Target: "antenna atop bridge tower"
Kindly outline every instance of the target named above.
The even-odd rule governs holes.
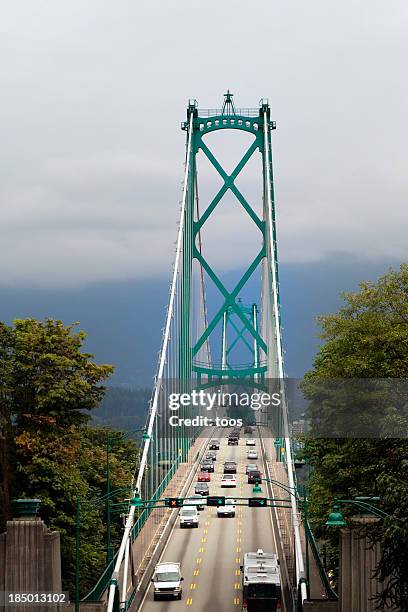
[[[227,90],[227,92],[224,96],[224,100],[222,110],[222,115],[234,115],[236,114],[235,107],[233,100],[233,94],[229,91],[231,90]]]

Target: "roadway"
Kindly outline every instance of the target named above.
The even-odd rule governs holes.
[[[149,587],[139,609],[145,612],[175,612],[188,607],[196,612],[215,610],[219,612],[236,612],[242,608],[241,566],[244,552],[255,551],[259,548],[269,552],[276,552],[272,527],[271,508],[250,508],[246,506],[236,506],[235,518],[218,518],[216,507],[206,507],[200,513],[199,528],[181,529],[177,520],[159,561],[170,561],[181,562],[183,581],[183,597],[181,601],[153,601],[153,584]],[[246,436],[242,434],[238,446],[228,446],[226,437],[229,430],[223,430],[220,439],[220,447],[209,487],[210,496],[220,494],[229,497],[253,497],[252,486],[248,484],[245,469],[247,462],[257,463],[264,475],[265,473],[259,440],[256,438],[256,449],[258,453],[258,460],[247,460],[246,455],[250,448],[245,445]],[[237,462],[237,487],[221,489],[220,485],[224,461],[232,460]],[[195,478],[189,490],[188,495],[194,494]],[[268,496],[263,484],[263,492],[258,496]],[[253,435],[248,437],[256,437],[255,430]]]

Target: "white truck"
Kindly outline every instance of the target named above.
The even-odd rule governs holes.
[[[181,564],[177,562],[163,562],[157,564],[155,567],[154,574],[151,580],[154,584],[154,600],[171,598],[172,599],[177,599],[181,600],[182,596],[182,588],[181,583],[184,579],[181,574]]]
[[[276,554],[265,552],[260,548],[255,552],[248,552],[244,554],[244,562],[241,567],[242,575],[242,585],[243,589],[242,608],[242,612],[276,612],[282,609],[281,594],[281,586],[279,562]]]
[[[189,527],[193,527],[198,528],[199,524],[199,516],[198,512],[197,507],[190,505],[184,507],[180,509],[179,516],[180,528]]]

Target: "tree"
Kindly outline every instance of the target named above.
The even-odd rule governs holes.
[[[81,512],[81,590],[83,594],[92,587],[104,568],[106,552],[105,504],[96,505],[86,502],[106,494],[106,445],[108,437],[116,440],[110,452],[110,473],[112,490],[127,488],[132,477],[138,453],[136,442],[123,440],[122,433],[110,428],[89,427],[89,412],[99,404],[105,392],[102,382],[113,372],[113,366],[93,363],[93,355],[82,351],[86,335],[76,330],[76,325],[65,326],[62,322],[48,319],[43,322],[27,319],[15,321],[12,327],[0,323],[0,502],[2,525],[9,516],[10,497],[39,497],[41,501],[41,517],[51,529],[57,529],[61,534],[61,550],[64,587],[72,593],[74,580],[75,532],[75,515],[77,498],[84,500]],[[121,533],[121,519],[116,513],[112,515],[112,543],[117,546]],[[126,494],[122,491],[112,498],[112,502],[120,501]]]
[[[95,364],[92,355],[82,351],[86,333],[76,330],[76,325],[65,326],[60,320],[15,320],[13,327],[0,322],[0,529],[4,528],[5,520],[10,517],[10,498],[15,497],[37,497],[41,499],[41,517],[49,527],[60,531],[64,587],[72,593],[74,577],[76,499],[91,500],[106,494],[106,443],[108,436],[117,440],[111,451],[110,470],[112,489],[127,487],[132,477],[138,451],[135,442],[121,440],[121,433],[109,428],[89,427],[89,411],[99,404],[105,392],[103,383],[113,371],[113,366]],[[94,584],[103,569],[106,557],[105,506],[83,503],[81,515],[81,562],[82,594]],[[121,529],[120,517],[113,514],[112,535],[114,544],[118,542]],[[121,500],[119,493],[112,501]]]
[[[86,412],[97,406],[105,392],[101,383],[114,371],[111,365],[97,365],[92,361],[93,355],[81,351],[86,335],[83,331],[75,332],[75,325],[66,326],[60,321],[47,319],[43,322],[32,319],[15,320],[13,327],[0,323],[0,460],[2,469],[0,473],[0,494],[2,502],[0,506],[0,521],[2,528],[6,519],[10,517],[10,491],[19,489],[18,481],[13,483],[18,477],[17,465],[25,459],[23,453],[17,454],[19,443],[27,448],[28,440],[38,435],[43,438],[50,437],[86,422],[89,417]]]
[[[322,427],[334,426],[333,432],[341,434],[331,439],[318,437],[307,439],[305,452],[312,469],[310,494],[311,502],[311,519],[318,535],[324,535],[321,526],[326,521],[333,498],[372,494],[379,495],[381,508],[391,516],[370,530],[372,541],[380,541],[384,551],[376,572],[384,582],[384,588],[378,599],[379,610],[391,604],[402,610],[408,610],[408,486],[406,475],[408,464],[408,422],[407,397],[404,379],[408,378],[408,265],[403,264],[398,271],[391,270],[375,283],[361,283],[359,292],[343,294],[345,303],[336,314],[319,317],[324,343],[315,359],[313,370],[304,377],[303,390],[310,403],[309,415],[312,431],[322,431]],[[355,429],[353,435],[346,435],[357,425],[362,427],[361,432],[368,432],[366,439],[357,435],[360,430]],[[334,555],[331,560],[334,567],[337,561]],[[347,384],[348,394],[343,394]],[[352,379],[349,383],[343,379]]]
[[[14,343],[11,358],[12,376],[11,399],[18,427],[30,427],[31,422],[36,426],[39,416],[58,420],[59,425],[68,426],[85,422],[89,418],[83,411],[95,408],[102,399],[105,389],[101,384],[115,369],[110,365],[97,365],[92,360],[94,355],[80,351],[87,335],[82,331],[74,332],[76,325],[65,326],[61,321],[47,319],[43,322],[32,319],[15,320],[13,329]]]
[[[11,386],[11,380],[12,372],[10,355],[13,347],[13,337],[11,329],[0,322],[0,528],[2,523],[9,516],[10,510],[11,482],[12,477],[11,470],[12,429]]]

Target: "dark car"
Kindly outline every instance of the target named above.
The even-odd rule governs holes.
[[[219,440],[214,439],[213,441],[212,439],[209,445],[209,449],[212,450],[219,450],[220,446],[220,444]]]
[[[236,462],[232,461],[228,461],[224,463],[224,474],[236,474],[237,472],[237,466]]]
[[[203,473],[205,471],[210,472],[214,472],[214,465],[212,460],[210,461],[203,461],[202,465],[201,463],[201,468],[200,468]]]
[[[261,481],[262,475],[260,471],[258,470],[250,470],[248,473],[248,484],[254,484]]]
[[[239,444],[239,440],[238,436],[234,435],[235,436],[230,435],[228,438],[228,444],[229,446],[233,445],[237,445]]]
[[[208,451],[205,456],[205,460],[209,460],[216,461],[217,455],[215,451]]]
[[[207,483],[203,482],[198,482],[200,483],[196,483],[195,488],[195,493],[204,496],[209,495],[209,487]]]
[[[246,474],[247,474],[252,470],[259,470],[258,465],[254,463],[248,463],[246,467]]]
[[[251,426],[246,426],[244,429],[244,434],[252,434],[253,431]]]
[[[228,438],[233,437],[235,436],[239,438],[240,434],[241,433],[237,430],[231,430],[227,435],[226,437]]]

